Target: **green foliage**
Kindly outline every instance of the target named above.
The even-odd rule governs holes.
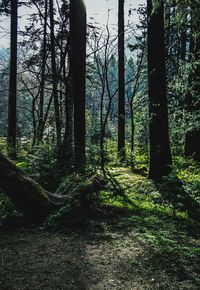
[[[28,162],[28,168],[27,172],[43,186],[47,189],[51,191],[54,191],[58,186],[61,174],[60,170],[58,166],[57,157],[58,159],[58,153],[57,148],[53,145],[45,143],[44,143],[34,147],[28,154],[26,158],[26,162]]]
[[[191,196],[200,204],[200,173],[199,175],[200,170],[200,166],[199,164],[194,162],[194,160],[187,160],[183,158],[179,157],[180,158],[176,158],[175,167],[176,173],[177,171],[177,176],[183,181],[184,187],[187,192]]]
[[[54,213],[46,220],[45,224],[45,228],[53,230],[72,228],[74,229],[84,227],[90,222],[91,216],[91,209],[95,209],[95,206],[99,201],[98,195],[96,191],[89,192],[88,189],[93,183],[94,179],[98,178],[102,179],[101,175],[98,176],[98,171],[94,174],[91,172],[84,176],[75,174],[65,177],[62,181],[57,191],[65,196],[65,205],[60,209]]]
[[[6,138],[1,137],[0,140],[0,151],[4,154],[8,153],[7,152],[6,142]]]
[[[16,207],[8,198],[8,197],[1,192],[0,193],[0,226],[5,223],[11,223],[12,221],[16,221],[22,215],[21,213]]]
[[[158,9],[159,9],[162,2],[162,0],[152,0],[153,4],[153,13],[156,13]]]

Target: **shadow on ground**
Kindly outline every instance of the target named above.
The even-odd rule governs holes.
[[[189,290],[200,290],[200,227],[198,223],[185,215],[178,214],[179,206],[173,211],[173,199],[169,200],[166,188],[148,183],[149,194],[147,196],[144,180],[137,177],[133,184],[123,181],[124,189],[135,193],[128,200],[122,196],[124,207],[116,205],[110,205],[99,207],[90,217],[87,221],[82,223],[82,228],[74,230],[71,226],[61,232],[46,231],[42,228],[20,228],[10,231],[3,231],[0,235],[0,289],[5,290],[43,289],[92,290],[136,290],[160,289]],[[127,174],[127,180],[131,178]],[[180,202],[176,200],[177,206]]]

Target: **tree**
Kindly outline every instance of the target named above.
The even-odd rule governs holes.
[[[49,4],[50,22],[50,28],[51,48],[51,58],[52,72],[53,92],[54,99],[55,119],[56,127],[57,143],[59,147],[61,143],[61,129],[60,110],[58,92],[58,79],[56,61],[55,41],[54,28],[54,13],[53,0],[49,0]]]
[[[18,0],[14,1],[12,0],[11,3],[11,40],[10,61],[10,76],[9,89],[8,110],[8,132],[7,137],[8,153],[10,158],[12,159],[16,159],[16,129],[17,123],[16,125],[17,113],[16,107],[17,97],[17,39],[18,31],[17,33],[18,17]]]
[[[0,184],[2,189],[15,204],[28,216],[35,221],[39,221],[43,219],[55,209],[60,208],[63,204],[63,197],[55,195],[50,193],[45,190],[37,183],[22,171],[16,167],[13,163],[0,153]]]
[[[130,69],[131,67],[132,74],[134,74],[134,79],[131,84],[132,86],[129,93],[129,90],[126,90],[127,98],[128,103],[130,111],[131,131],[131,140],[130,144],[131,154],[131,166],[133,169],[135,165],[134,162],[134,150],[135,128],[134,115],[135,113],[134,102],[136,95],[140,88],[141,84],[141,78],[143,70],[143,62],[145,51],[144,52],[144,47],[145,46],[141,47],[140,48],[141,51],[137,53],[136,62],[134,63],[132,58],[131,58],[128,63]]]
[[[119,74],[118,78],[119,84],[119,89],[118,108],[118,153],[119,157],[123,160],[125,159],[125,66],[124,45],[124,0],[119,0],[118,23],[118,52]]]
[[[153,5],[152,0],[147,0],[148,26],[148,72],[149,94],[149,119],[150,141],[150,160],[149,177],[153,179],[158,179],[169,174],[171,169],[172,161],[169,140],[168,117],[167,95],[166,90],[166,74],[165,59],[164,14],[164,5],[162,0],[155,8]]]
[[[71,43],[70,52],[70,62],[71,84],[71,92],[74,105],[74,165],[76,171],[84,171],[86,165],[85,148],[85,135],[86,131],[85,124],[85,91],[86,61],[86,8],[84,2],[81,0],[70,0],[70,39]]]
[[[45,0],[45,4],[44,21],[43,41],[42,46],[42,51],[41,55],[42,59],[41,72],[41,78],[40,91],[39,110],[39,116],[37,132],[37,139],[38,141],[42,141],[43,137],[44,125],[44,100],[45,82],[45,72],[47,53],[47,20],[48,8],[48,4],[47,0]]]
[[[188,91],[186,97],[187,111],[188,115],[190,113],[193,121],[192,128],[187,129],[185,140],[185,156],[194,158],[195,160],[200,161],[200,152],[199,148],[200,132],[199,120],[200,114],[200,43],[199,20],[199,14],[200,10],[198,1],[190,1],[190,41],[189,45],[190,53],[190,70],[188,78]],[[196,118],[197,122],[194,122]]]

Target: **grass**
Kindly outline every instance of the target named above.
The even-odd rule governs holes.
[[[123,289],[134,290],[153,289],[196,290],[200,289],[200,221],[188,211],[186,202],[192,199],[198,208],[199,203],[198,194],[193,192],[193,188],[199,188],[199,179],[197,167],[193,165],[189,167],[180,160],[177,160],[178,173],[183,182],[179,184],[173,175],[163,180],[161,184],[155,184],[144,176],[134,173],[127,168],[110,168],[110,176],[113,180],[113,184],[100,193],[100,198],[103,203],[98,212],[81,224],[81,228],[68,227],[56,232],[43,227],[38,228],[22,227],[15,227],[10,230],[2,231],[0,239],[0,289],[50,289],[99,290],[103,289],[114,290]],[[12,212],[12,207],[8,210]]]

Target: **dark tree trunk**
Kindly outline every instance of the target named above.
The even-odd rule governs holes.
[[[67,201],[70,206],[70,196],[73,196],[72,192],[76,193],[77,189],[77,182],[73,186],[66,190],[65,195],[54,194],[46,191],[37,183],[27,175],[21,170],[13,163],[0,153],[0,186],[4,193],[15,203],[17,207],[21,209],[26,216],[31,220],[35,222],[40,222],[42,221],[55,210],[59,209],[67,203]],[[105,187],[106,183],[104,179],[99,175],[95,175],[90,177],[90,182],[83,186],[78,194],[80,195],[80,202],[79,204],[87,200],[87,196],[94,192],[97,192]]]
[[[8,110],[8,132],[7,136],[8,154],[11,159],[16,159],[16,124],[17,112],[16,108],[17,94],[17,40],[18,10],[18,1],[16,0],[17,1],[12,0],[11,3],[11,40],[10,61],[10,76],[9,89]]]
[[[16,167],[16,166],[0,153],[0,184],[1,188],[18,207],[31,219],[35,221],[39,221],[43,219],[55,209],[61,207],[63,204],[63,197],[52,194],[46,191],[37,183],[22,171]]]
[[[197,161],[200,162],[200,129],[192,129],[186,133],[185,144],[185,157],[190,158],[192,158]]]
[[[124,0],[118,0],[119,1],[118,20],[118,62],[119,66],[118,70],[119,75],[118,77],[119,87],[118,108],[118,155],[123,161],[125,158],[125,71],[124,40]]]
[[[134,162],[134,146],[135,128],[134,118],[134,114],[133,103],[130,108],[131,114],[131,166],[133,169],[135,165]]]
[[[168,110],[167,106],[166,83],[165,53],[164,36],[164,6],[162,1],[158,8],[153,11],[152,0],[147,0],[148,20],[148,70],[149,92],[149,111],[150,145],[150,160],[149,177],[153,179],[159,179],[163,176],[168,175],[171,169],[172,159],[170,150],[168,126]]]
[[[187,32],[185,29],[183,32],[182,30],[181,37],[180,52],[180,59],[183,61],[187,60],[186,59],[186,55],[187,39]]]
[[[57,143],[59,147],[61,143],[61,127],[60,112],[59,105],[58,86],[58,78],[56,62],[55,40],[54,29],[54,10],[53,1],[55,0],[49,0],[49,4],[50,20],[50,25],[51,29],[50,33],[51,41],[51,57],[52,73],[53,91],[54,99],[55,115],[56,131]]]
[[[71,80],[66,76],[65,65],[63,69],[64,70],[63,75],[64,73],[65,85],[65,131],[64,138],[61,150],[61,154],[60,159],[61,168],[66,172],[70,172],[72,169],[74,157],[73,154],[74,154],[73,149],[73,102],[71,92],[71,88],[70,83],[71,85]]]
[[[86,65],[86,9],[83,0],[70,0],[70,39],[71,43],[70,54],[70,62],[71,82],[72,80],[71,88],[72,96],[74,107],[74,165],[76,171],[84,171],[86,165],[85,148],[85,135],[86,131],[85,124],[85,87]]]
[[[43,138],[44,122],[44,96],[45,78],[45,74],[46,58],[47,34],[47,9],[48,3],[47,5],[47,0],[45,0],[45,5],[44,24],[44,31],[42,47],[42,57],[41,76],[41,82],[39,106],[39,119],[37,131],[37,141],[41,142]]]
[[[166,50],[166,56],[168,60],[170,54],[171,34],[171,3],[166,3],[165,6],[165,24],[166,28],[165,28]]]

